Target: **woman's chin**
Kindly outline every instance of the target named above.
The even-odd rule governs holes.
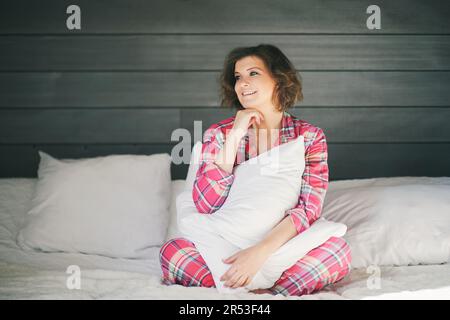
[[[257,104],[253,103],[252,104],[246,103],[243,104],[241,101],[241,105],[245,108],[243,109],[258,109]]]

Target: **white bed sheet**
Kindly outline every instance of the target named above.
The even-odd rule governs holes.
[[[145,260],[117,259],[99,256],[81,254],[45,253],[24,251],[18,247],[15,241],[16,235],[27,209],[37,179],[16,178],[14,179],[0,179],[0,299],[209,299],[277,299],[420,299],[450,299],[450,264],[421,266],[381,267],[380,272],[380,288],[370,288],[372,273],[367,273],[365,269],[353,269],[349,275],[340,282],[328,286],[318,293],[296,297],[273,296],[268,294],[258,295],[248,293],[232,294],[220,294],[213,288],[188,288],[178,285],[166,286],[161,283],[161,270],[159,264],[159,247],[155,247],[153,258]],[[81,271],[81,289],[68,289],[66,283],[69,276],[66,272],[69,265],[78,265]]]

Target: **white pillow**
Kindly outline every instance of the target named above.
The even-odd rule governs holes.
[[[177,218],[176,200],[179,195],[185,190],[186,184],[186,180],[179,179],[172,181],[171,201],[169,209],[169,213],[170,219],[168,229],[165,241],[176,238],[183,237],[183,235],[178,227]]]
[[[450,178],[437,178],[397,177],[331,182],[324,204],[322,216],[328,219],[341,222],[347,225],[348,231],[345,237],[348,241],[352,251],[352,266],[356,268],[374,265],[409,265],[442,263],[450,261]]]
[[[34,249],[49,252],[76,252],[122,258],[151,258],[151,247],[161,245],[165,238],[169,219],[168,210],[171,190],[170,165],[171,159],[168,154],[140,155],[115,155],[75,160],[58,160],[40,151],[41,160],[39,165],[37,185],[25,223],[18,236],[18,244],[25,249]]]
[[[178,225],[177,216],[176,200],[179,195],[184,191],[189,191],[192,195],[193,183],[194,183],[199,166],[202,148],[203,145],[201,141],[197,141],[193,147],[191,153],[190,164],[188,170],[187,176],[185,180],[176,180],[172,182],[172,189],[171,202],[169,210],[170,216],[170,220],[167,234],[166,241],[176,238],[183,237],[183,235],[179,229]]]
[[[191,155],[190,164],[187,175],[185,187],[185,190],[192,190],[193,188],[193,184],[195,180],[197,172],[199,168],[203,143],[201,141],[197,141],[193,147]]]
[[[302,176],[305,168],[304,150],[304,137],[300,136],[294,140],[276,147],[242,163],[234,169],[234,181],[227,198],[219,210],[208,216],[210,227],[230,242],[239,247],[247,247],[255,244],[262,240],[272,228],[282,220],[286,211],[297,205],[301,187]]]

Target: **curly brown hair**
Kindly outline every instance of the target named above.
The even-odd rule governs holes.
[[[257,46],[247,47],[238,47],[229,52],[225,60],[222,72],[220,77],[221,93],[221,106],[232,107],[239,109],[244,109],[237,96],[234,88],[236,80],[234,75],[236,62],[244,57],[255,56],[261,59],[265,64],[276,84],[272,98],[272,101],[279,111],[284,111],[293,106],[298,101],[303,101],[302,85],[294,66],[281,50],[275,46],[267,44],[261,44]]]

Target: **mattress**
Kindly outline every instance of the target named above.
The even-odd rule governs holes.
[[[32,178],[13,178],[11,179],[0,179],[0,299],[169,299],[173,300],[184,299],[219,299],[228,300],[233,299],[260,300],[273,299],[277,300],[368,299],[450,299],[450,264],[385,267],[379,269],[379,283],[373,271],[364,269],[352,269],[349,275],[337,283],[329,285],[319,292],[299,297],[266,294],[258,295],[249,293],[231,294],[220,294],[213,288],[189,288],[178,285],[167,286],[161,283],[161,270],[159,264],[159,247],[155,247],[150,258],[145,260],[127,259],[117,259],[95,255],[58,253],[48,253],[24,251],[17,245],[15,239],[28,207],[36,181]],[[72,288],[69,283],[71,275],[69,266],[78,266],[80,273],[80,288]],[[173,181],[174,188],[180,185],[181,181]]]

